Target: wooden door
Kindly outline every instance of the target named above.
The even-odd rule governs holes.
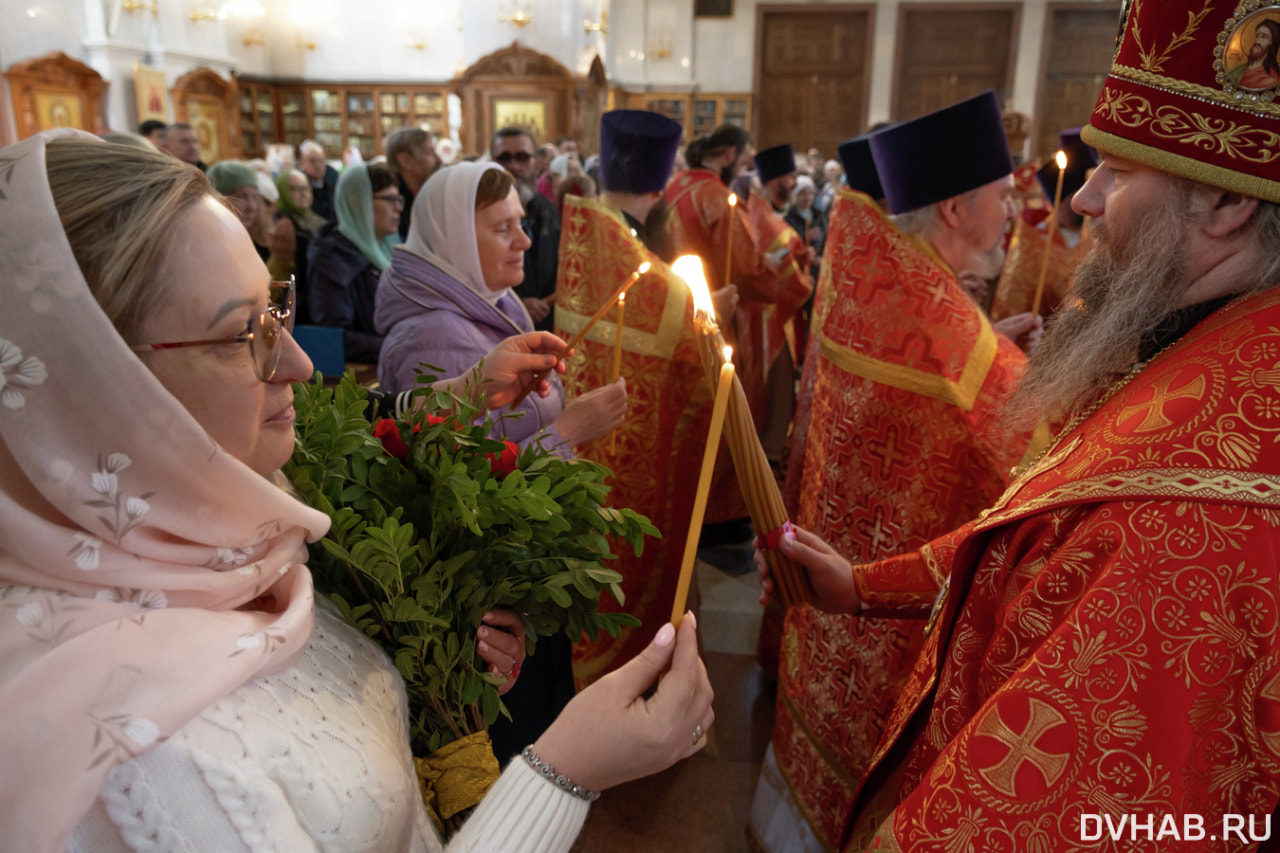
[[[935,4],[912,3],[900,6],[893,95],[890,100],[892,121],[910,120],[994,88],[1001,103],[1007,103],[1012,93],[1012,78],[1020,4],[998,3],[957,3]]]
[[[815,145],[833,158],[838,143],[865,130],[867,114],[874,17],[874,6],[847,4],[832,4],[814,8],[789,5],[764,5],[757,7],[757,32],[754,137],[757,150],[789,142],[800,153]]]
[[[1099,8],[1095,5],[1061,4],[1050,3],[1048,9],[1042,54],[1043,68],[1039,90],[1031,155],[1034,159],[1048,160],[1058,148],[1058,133],[1061,129],[1080,126],[1087,122],[1110,66],[1115,47],[1117,12],[1111,8]]]

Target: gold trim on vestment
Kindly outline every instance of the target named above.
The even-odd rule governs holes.
[[[976,341],[958,381],[921,370],[878,360],[843,345],[833,343],[820,334],[820,351],[825,358],[845,371],[880,383],[956,405],[966,411],[972,410],[997,353],[998,345],[994,331],[988,322],[982,320]]]
[[[975,528],[979,530],[987,529],[1059,504],[1104,501],[1135,497],[1164,498],[1182,501],[1209,499],[1259,507],[1280,507],[1280,477],[1256,473],[1223,469],[1162,468],[1158,469],[1137,469],[1094,476],[1066,483],[1047,492],[988,515]]]
[[[1280,203],[1280,183],[1173,153],[1100,130],[1087,124],[1081,131],[1081,138],[1087,144],[1102,151],[1189,179],[1264,200]]]
[[[1168,77],[1143,70],[1115,64],[1110,70],[1110,74],[1175,94],[1185,95],[1201,100],[1206,100],[1248,114],[1259,114],[1280,117],[1280,104],[1258,100],[1249,100],[1247,95],[1239,100],[1222,90]]]
[[[668,360],[672,358],[683,331],[688,291],[679,278],[663,262],[657,261],[647,277],[660,274],[667,282],[667,296],[657,333],[647,332],[628,326],[623,327],[622,348],[626,352]],[[576,313],[559,304],[555,306],[555,324],[572,336],[585,327],[591,315]],[[613,320],[601,320],[586,334],[586,339],[612,348],[617,338],[617,323]],[[599,200],[576,199],[575,204],[616,220],[626,229],[626,222],[616,208]],[[638,292],[645,286],[643,278],[631,288]]]

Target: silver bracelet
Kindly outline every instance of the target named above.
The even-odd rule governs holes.
[[[591,791],[575,783],[565,775],[556,773],[554,768],[537,755],[532,746],[528,745],[521,754],[523,759],[538,773],[561,789],[580,799],[590,803],[600,798],[600,792]]]

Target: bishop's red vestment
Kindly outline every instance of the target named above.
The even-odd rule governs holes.
[[[845,850],[1140,851],[1252,849],[1240,836],[1224,837],[1223,815],[1254,815],[1259,831],[1280,797],[1280,372],[1280,289],[1220,308],[1128,380],[1086,420],[1068,429],[1040,460],[1012,484],[984,516],[910,554],[855,568],[859,591],[872,607],[923,606],[939,581],[950,580],[934,627],[890,717]],[[1131,813],[1141,816],[1143,829],[1125,828],[1121,840],[1081,838],[1085,815],[1108,815],[1114,824]],[[1203,837],[1179,840],[1187,814],[1204,818]]]

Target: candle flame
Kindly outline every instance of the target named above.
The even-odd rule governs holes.
[[[733,351],[731,346],[725,345],[723,351],[724,363],[728,363],[732,361],[732,353]]]
[[[731,193],[728,198],[728,203],[730,207],[735,207],[737,203],[738,199],[736,193]]]
[[[623,305],[626,300],[626,294],[625,292],[619,295],[618,304]]]
[[[701,313],[714,319],[714,308],[707,283],[701,258],[693,254],[687,254],[676,259],[671,265],[672,271],[688,285],[693,296],[695,308],[695,313]]]
[[[643,275],[647,273],[651,267],[650,262],[646,261],[640,264],[636,271],[639,275]]]
[[[1067,157],[1064,151],[1059,150],[1056,155],[1055,159],[1059,170],[1065,170],[1067,163]]]

